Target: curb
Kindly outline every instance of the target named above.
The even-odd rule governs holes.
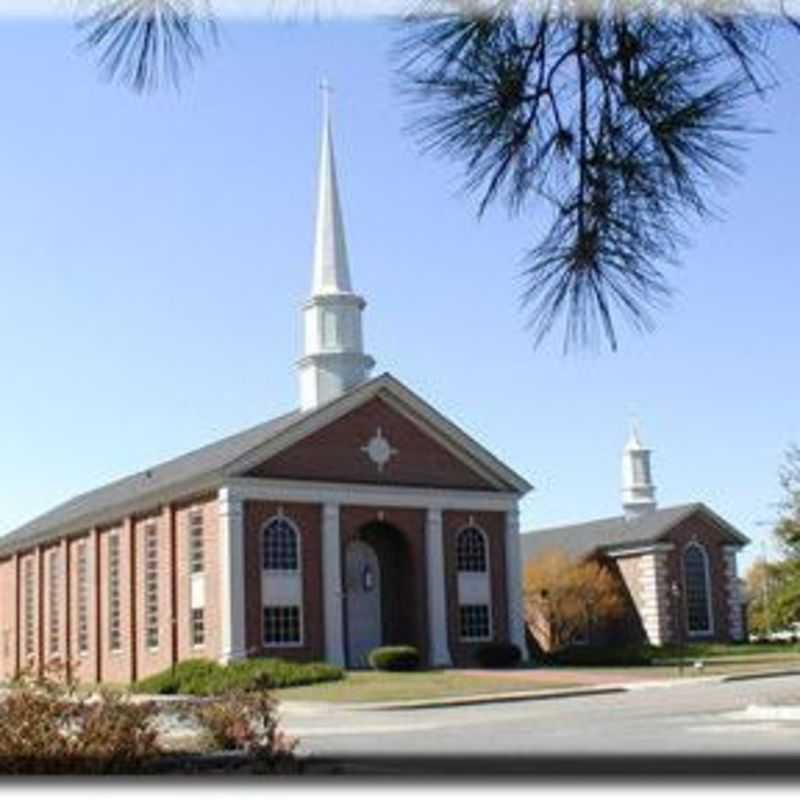
[[[800,668],[776,671],[758,672],[726,675],[721,677],[721,682],[736,682],[760,679],[796,676],[800,675]]]
[[[582,689],[576,688],[557,691],[523,691],[509,693],[423,700],[401,701],[379,703],[337,704],[337,709],[352,711],[393,711],[429,709],[527,701],[539,701],[563,699],[585,696],[592,696],[624,693],[628,691],[628,687],[615,685]]]

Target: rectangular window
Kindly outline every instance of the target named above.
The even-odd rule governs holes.
[[[25,614],[24,637],[24,649],[26,657],[33,657],[35,653],[35,592],[34,565],[32,559],[28,559],[25,563],[23,580],[24,584],[24,602]]]
[[[156,525],[151,523],[145,527],[144,545],[145,551],[144,555],[145,627],[145,638],[146,646],[150,649],[156,649],[159,643],[159,548],[158,531]]]
[[[48,649],[51,656],[59,653],[60,647],[60,598],[59,594],[61,585],[60,576],[60,565],[59,554],[56,550],[49,553],[48,563],[49,569],[48,594],[48,608],[49,626]]]
[[[205,561],[204,557],[205,551],[204,542],[203,511],[192,511],[189,516],[189,551],[190,571],[192,575],[197,574],[204,573],[205,569]]]
[[[265,645],[299,644],[301,641],[300,606],[268,606],[263,608],[263,640]]]
[[[77,626],[77,644],[79,654],[84,655],[89,651],[89,612],[88,601],[89,580],[88,569],[87,546],[85,542],[80,542],[77,549],[77,611],[78,615]]]
[[[199,647],[205,645],[205,614],[203,608],[194,608],[191,613],[191,641],[193,647]]]
[[[121,610],[120,587],[120,543],[118,534],[110,534],[108,541],[108,612],[109,634],[109,647],[112,652],[121,650]]]
[[[478,640],[490,638],[490,626],[489,609],[488,605],[461,605],[459,609],[460,617],[460,638],[466,640]]]

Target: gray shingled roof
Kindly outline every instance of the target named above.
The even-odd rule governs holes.
[[[299,410],[278,417],[138,473],[134,474],[73,498],[0,538],[0,553],[37,542],[54,530],[62,530],[71,524],[110,508],[120,506],[159,491],[165,491],[206,475],[212,475],[251,450],[262,445],[305,415]]]
[[[736,543],[745,544],[749,541],[746,537],[702,503],[692,503],[658,509],[632,519],[619,516],[589,521],[584,523],[525,532],[521,537],[522,560],[527,561],[550,549],[559,548],[574,557],[582,557],[599,550],[654,544],[682,520],[694,513],[701,512],[709,516],[725,530]]]

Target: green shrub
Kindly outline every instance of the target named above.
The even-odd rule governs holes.
[[[652,662],[652,655],[648,648],[636,646],[626,646],[616,647],[572,646],[554,654],[548,655],[545,662],[559,666],[649,666]]]
[[[514,667],[520,662],[522,655],[520,648],[515,644],[508,642],[494,642],[480,645],[476,651],[476,658],[481,667],[488,668],[501,668]]]
[[[342,679],[345,673],[341,668],[323,663],[297,663],[276,659],[263,658],[241,661],[225,666],[204,659],[194,659],[179,663],[174,669],[169,669],[137,682],[133,688],[135,692],[145,694],[183,694],[199,696],[219,695],[232,692],[264,691]]]
[[[413,671],[418,668],[420,660],[418,651],[415,647],[406,645],[380,647],[372,650],[369,656],[369,663],[375,670],[386,671]]]

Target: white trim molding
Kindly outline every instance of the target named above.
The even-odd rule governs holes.
[[[509,640],[519,648],[523,658],[527,655],[526,645],[522,587],[522,565],[520,535],[519,512],[516,502],[506,512],[505,551]]]
[[[443,666],[450,666],[452,662],[448,644],[448,635],[446,593],[446,578],[444,554],[442,510],[437,508],[428,508],[426,518],[426,530],[425,534],[426,546],[428,614],[431,665],[436,667]]]
[[[239,500],[267,500],[272,502],[359,505],[400,508],[430,508],[442,510],[505,511],[516,508],[518,496],[513,493],[376,485],[252,478],[231,478],[226,485],[232,498]]]
[[[219,528],[221,645],[220,662],[225,663],[246,658],[245,619],[245,568],[243,504],[240,498],[234,496],[229,487],[222,487],[219,491]]]
[[[328,502],[323,505],[322,534],[322,556],[324,635],[326,660],[332,664],[344,667],[346,662],[344,647],[343,612],[343,598],[341,564],[340,523],[340,509],[339,504]]]

